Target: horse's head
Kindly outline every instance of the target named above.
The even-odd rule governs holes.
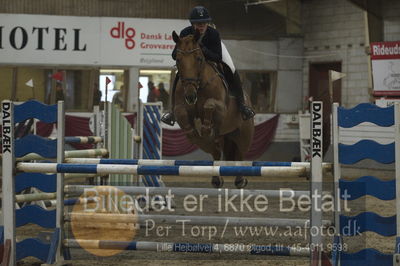
[[[184,88],[184,94],[185,100],[188,105],[194,105],[197,101],[197,92],[200,86],[200,78],[202,70],[204,66],[205,59],[199,46],[198,41],[200,37],[200,34],[197,30],[194,35],[190,35],[182,38],[180,38],[175,31],[172,33],[173,39],[177,46],[176,64],[179,72],[180,78]]]

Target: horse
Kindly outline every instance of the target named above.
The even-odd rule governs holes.
[[[179,79],[176,86],[174,115],[177,122],[184,132],[189,141],[197,146],[204,151],[212,155],[214,160],[242,161],[251,144],[254,132],[254,119],[243,120],[237,105],[236,98],[229,95],[228,86],[224,85],[224,81],[216,67],[214,67],[212,62],[206,61],[198,42],[200,35],[198,31],[193,35],[180,38],[174,30],[172,34],[173,39],[176,44],[176,64],[178,71]],[[234,185],[238,188],[242,188],[246,186],[248,182],[246,178],[242,176],[236,176]],[[216,188],[222,187],[224,182],[223,178],[219,176],[213,176],[211,183]],[[246,104],[250,104],[249,97],[245,94],[245,100]]]

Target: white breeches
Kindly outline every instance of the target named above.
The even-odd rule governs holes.
[[[233,74],[234,73],[236,72],[235,67],[233,63],[233,61],[226,47],[222,41],[221,40],[222,56],[222,61],[229,66]]]

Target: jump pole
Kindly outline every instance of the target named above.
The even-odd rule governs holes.
[[[254,255],[266,255],[289,256],[309,256],[309,248],[297,248],[282,246],[260,245],[250,245],[228,244],[211,244],[197,243],[199,244],[185,243],[159,242],[141,241],[133,241],[131,242],[125,241],[89,240],[80,239],[78,240],[68,239],[64,241],[65,246],[72,248],[81,248],[82,245],[89,249],[102,249],[125,250],[150,251],[165,252],[197,253],[230,253],[228,254],[236,253]]]
[[[15,203],[32,202],[37,201],[54,200],[58,197],[56,192],[51,192],[53,193],[37,193],[23,194],[19,194],[15,195]],[[86,202],[95,202],[99,200],[100,199],[92,198],[78,198],[74,199],[64,199],[64,205],[82,204]]]
[[[104,174],[121,174],[144,175],[163,175],[186,176],[191,176],[195,177],[204,176],[235,176],[239,175],[248,176],[277,177],[301,176],[306,175],[307,171],[306,167],[286,167],[246,166],[149,166],[106,164],[108,165],[98,164],[82,164],[52,163],[17,163],[17,171],[35,173],[81,173]]]
[[[64,156],[66,158],[83,157],[87,157],[104,156],[108,155],[108,150],[106,149],[87,149],[85,150],[79,150],[65,151]],[[40,160],[47,159],[35,153],[31,153],[26,155],[25,156],[16,158],[17,161],[38,160]]]
[[[15,202],[19,203],[36,201],[47,200],[51,200],[56,199],[57,195],[56,191],[52,193],[39,193],[23,194],[19,194],[15,195]]]
[[[65,216],[65,221],[80,222],[93,223],[93,221],[101,223],[138,223],[141,225],[148,225],[149,222],[158,224],[193,225],[222,226],[261,226],[265,227],[269,226],[290,227],[295,227],[310,228],[310,221],[306,219],[270,218],[238,217],[208,216],[195,216],[173,215],[147,215],[141,214],[137,215],[127,214],[108,214],[86,213],[70,213]],[[332,223],[328,220],[323,220],[323,226],[330,226]]]
[[[142,165],[155,166],[159,165],[168,166],[230,166],[275,166],[298,167],[305,167],[310,168],[311,163],[307,162],[286,162],[264,161],[222,161],[200,160],[163,160],[141,159],[115,159],[93,158],[67,158],[66,161],[67,163],[84,164],[115,164],[138,165]],[[332,163],[322,163],[322,168],[330,171],[332,168]]]
[[[264,196],[274,198],[285,197],[290,197],[297,198],[301,196],[308,196],[309,198],[310,193],[309,191],[279,190],[259,190],[237,189],[231,189],[195,188],[173,187],[147,187],[125,186],[114,186],[112,187],[127,194],[133,195],[140,194],[141,196],[160,195],[166,195],[185,196],[189,194],[192,195],[225,196],[232,197],[236,195],[242,197],[263,195]],[[83,195],[87,192],[112,192],[108,186],[99,186],[95,187],[88,185],[66,185],[64,189],[65,193],[72,195]],[[323,195],[331,195],[328,193],[323,193]]]
[[[69,143],[86,144],[97,144],[103,142],[103,138],[99,136],[73,136],[75,137],[70,136],[69,137],[65,137],[65,143]]]

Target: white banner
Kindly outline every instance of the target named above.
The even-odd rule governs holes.
[[[400,40],[395,42],[383,42],[371,43],[371,54],[373,74],[374,90],[374,94],[383,96],[386,95],[400,95]]]
[[[374,83],[374,91],[400,91],[400,59],[394,60],[373,60],[372,63]]]
[[[102,30],[101,41],[101,54],[102,64],[148,66],[172,66],[174,63],[171,54],[175,46],[172,36],[172,31],[175,30],[179,35],[180,30],[187,26],[188,22],[183,20],[142,19],[101,18],[101,25]]]
[[[400,103],[400,99],[376,99],[375,102],[376,105],[380,107],[388,107],[394,105],[396,103]]]
[[[55,65],[64,64],[73,64],[71,65],[83,64],[88,65],[97,64],[99,60],[99,18],[77,17],[53,16],[19,15],[11,14],[0,14],[0,62],[11,64],[51,64]]]
[[[133,66],[170,67],[175,63],[170,56],[175,45],[171,36],[173,29],[179,34],[180,30],[189,25],[188,20],[154,19],[93,17],[52,16],[44,15],[0,14],[0,64],[79,65],[124,66]]]

